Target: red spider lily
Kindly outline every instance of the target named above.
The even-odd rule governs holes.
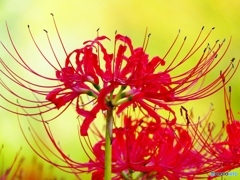
[[[229,87],[229,95],[227,92],[226,88],[224,88],[224,94],[225,106],[227,122],[226,128],[227,136],[225,139],[221,139],[221,141],[218,141],[213,144],[215,148],[215,154],[217,154],[219,161],[223,164],[221,165],[223,166],[219,167],[218,172],[227,172],[239,167],[240,167],[240,141],[238,137],[239,137],[240,133],[240,121],[235,119],[234,114],[231,107],[231,87]]]
[[[224,86],[224,96],[226,113],[227,121],[226,125],[226,121],[222,121],[222,127],[217,127],[217,125],[213,123],[209,122],[211,115],[211,113],[204,118],[204,127],[201,122],[194,125],[192,118],[188,115],[188,111],[183,107],[181,108],[186,112],[185,116],[182,114],[189,125],[188,131],[191,137],[196,140],[195,144],[195,148],[199,149],[199,153],[200,153],[205,157],[212,160],[213,164],[209,164],[208,170],[206,172],[210,173],[208,179],[213,179],[217,177],[214,173],[217,172],[228,172],[240,166],[240,142],[238,138],[236,138],[240,132],[240,125],[239,121],[235,119],[231,107],[231,87],[229,87],[229,95],[228,92]],[[232,175],[237,175],[234,171]],[[226,135],[226,131],[227,133],[227,138]]]
[[[16,103],[1,95],[4,100],[13,105],[21,108],[24,112],[16,114],[30,116],[37,120],[42,121],[36,116],[49,112],[53,109],[62,109],[57,116],[44,120],[49,121],[54,119],[64,112],[72,103],[75,106],[77,113],[85,118],[81,127],[81,135],[87,135],[88,127],[96,117],[99,110],[106,110],[110,107],[115,107],[117,115],[131,105],[140,109],[142,113],[154,118],[156,122],[160,123],[160,119],[169,120],[173,125],[176,121],[176,116],[170,105],[177,104],[206,97],[216,92],[226,83],[227,83],[237,69],[232,70],[233,59],[227,67],[213,82],[206,84],[204,81],[207,76],[220,62],[228,49],[230,42],[220,55],[219,52],[223,48],[224,41],[220,43],[217,41],[213,47],[206,46],[201,56],[195,59],[194,55],[204,45],[212,30],[201,40],[202,29],[195,42],[182,59],[178,57],[186,41],[186,37],[173,59],[168,59],[168,55],[174,46],[179,36],[179,33],[167,52],[162,58],[158,56],[150,58],[146,51],[148,40],[145,35],[145,40],[142,46],[135,48],[132,43],[129,37],[118,34],[116,34],[114,42],[114,52],[109,52],[102,42],[110,39],[105,36],[98,36],[93,40],[85,41],[83,47],[67,53],[59,35],[59,38],[66,56],[63,66],[57,57],[50,40],[47,32],[47,37],[53,54],[56,59],[58,66],[54,66],[51,60],[48,59],[37,44],[29,28],[29,31],[33,41],[44,60],[51,66],[56,73],[56,78],[49,77],[36,71],[27,64],[18,51],[13,41],[7,25],[9,37],[12,45],[16,53],[15,57],[2,42],[4,48],[20,67],[31,73],[33,76],[44,79],[48,82],[51,81],[53,85],[40,85],[34,81],[30,81],[21,77],[15,72],[0,58],[1,66],[6,70],[0,70],[8,79],[23,88],[34,94],[34,99],[30,99],[22,95],[11,89],[5,81],[0,81],[1,85],[11,94],[19,100]],[[167,119],[157,112],[162,109],[168,111],[171,115],[171,119]],[[181,67],[189,61],[197,63],[194,66],[183,71]],[[86,104],[82,103],[81,99],[87,98],[90,101]],[[1,108],[14,112],[1,104]],[[31,112],[32,108],[38,110],[38,112]],[[173,75],[179,68],[179,74]]]
[[[160,125],[155,122],[150,118],[146,117],[137,119],[133,119],[128,116],[124,116],[124,123],[119,127],[113,129],[112,149],[112,167],[113,179],[130,179],[134,177],[138,179],[156,178],[157,179],[175,179],[186,178],[190,179],[199,178],[206,178],[206,173],[213,171],[220,165],[214,161],[216,157],[207,152],[210,145],[206,143],[201,144],[203,138],[199,132],[194,136],[192,135],[193,131],[189,131],[190,124],[188,128],[181,126],[163,123]],[[38,156],[58,168],[66,172],[74,174],[78,180],[82,174],[91,173],[93,180],[103,179],[104,175],[104,164],[105,158],[104,151],[105,139],[101,134],[98,128],[92,124],[90,135],[94,135],[95,139],[98,138],[96,143],[94,144],[91,136],[83,137],[79,134],[80,144],[87,155],[89,160],[84,162],[83,158],[72,158],[71,156],[67,155],[56,140],[48,124],[43,121],[43,124],[48,136],[52,143],[54,149],[51,149],[49,145],[42,140],[29,120],[30,128],[30,132],[33,139],[36,144],[33,145],[22,128],[21,128],[25,138],[30,146]],[[57,163],[50,157],[48,152],[61,162]],[[201,139],[199,143],[198,139]]]
[[[190,180],[197,179],[207,179],[209,172],[215,172],[222,167],[223,163],[215,149],[214,143],[221,142],[224,130],[224,122],[222,128],[215,134],[215,124],[209,122],[213,109],[211,108],[205,117],[198,120],[198,122],[194,122],[193,118],[186,108],[181,107],[182,115],[185,120],[187,125],[174,125],[168,122],[159,124],[146,116],[143,118],[134,118],[134,115],[128,116],[124,116],[122,126],[113,128],[112,149],[112,167],[113,179],[130,179],[133,177],[140,179],[154,178],[159,179],[177,179],[186,178]],[[54,135],[50,128],[50,125],[42,120],[43,125],[50,140],[53,146],[51,146],[42,139],[29,120],[30,132],[33,139],[34,143],[29,139],[21,126],[22,131],[27,141],[30,146],[38,156],[54,166],[66,172],[74,174],[78,180],[82,174],[91,174],[93,180],[98,179],[103,179],[104,173],[104,165],[105,157],[104,153],[105,137],[101,134],[99,124],[97,128],[93,123],[90,127],[91,130],[89,136],[83,137],[79,134],[80,145],[79,154],[84,151],[87,156],[87,160],[82,156],[76,158],[69,156],[56,140]]]
[[[182,107],[181,109],[181,113],[186,122],[188,126],[187,130],[190,136],[193,140],[194,148],[195,149],[205,158],[205,166],[202,167],[199,172],[201,174],[205,174],[205,178],[203,179],[211,179],[215,177],[216,176],[212,176],[211,172],[216,172],[223,167],[223,164],[221,159],[218,153],[216,152],[215,143],[221,142],[224,136],[224,132],[226,127],[224,121],[222,121],[222,126],[218,128],[217,124],[214,123],[210,121],[211,116],[213,111],[212,106],[206,116],[200,120],[200,118],[199,118],[197,123],[194,123],[192,116],[193,115],[189,115],[189,113],[186,108]],[[222,172],[226,172],[226,170],[224,171],[219,171]],[[182,112],[185,111],[185,114]],[[210,177],[209,175],[210,172]]]
[[[198,127],[201,122],[195,124],[190,120],[191,124],[186,129],[182,126],[171,125],[165,123],[160,125],[154,122],[149,120],[149,118],[135,119],[125,116],[124,119],[124,123],[122,127],[113,129],[113,135],[114,135],[112,143],[113,152],[112,157],[112,171],[115,175],[113,179],[178,179],[183,178],[192,179],[201,178],[206,179],[209,173],[222,165],[216,162],[216,157],[211,152],[212,148],[211,146],[212,142],[210,140],[211,134],[206,138],[204,134],[201,134],[202,131]],[[96,157],[95,159],[91,159],[89,163],[89,171],[93,171],[92,175],[92,179],[95,180],[103,178],[104,168],[104,150],[105,140],[102,136],[100,140],[93,147],[93,153]],[[209,117],[205,117],[202,121],[206,120]]]

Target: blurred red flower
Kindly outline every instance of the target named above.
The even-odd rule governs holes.
[[[181,114],[186,123],[181,125],[168,123],[168,121],[159,124],[150,117],[146,116],[142,118],[136,118],[136,113],[129,113],[129,115],[121,116],[123,122],[120,126],[117,118],[118,124],[113,130],[112,145],[112,171],[114,179],[119,179],[137,177],[140,179],[154,178],[161,179],[176,179],[187,178],[188,180],[199,178],[207,179],[209,173],[218,171],[223,172],[229,171],[233,166],[233,160],[228,159],[235,155],[228,156],[230,151],[227,148],[225,151],[226,144],[222,147],[225,128],[226,127],[224,121],[220,129],[210,120],[213,109],[211,105],[209,111],[204,117],[200,118],[195,122],[192,111],[190,112],[185,108],[181,106]],[[85,152],[87,159],[83,156],[75,158],[68,155],[64,149],[60,145],[50,128],[49,124],[42,121],[44,127],[53,146],[51,146],[42,139],[29,121],[30,129],[30,133],[36,145],[33,145],[22,129],[24,135],[31,148],[43,159],[63,171],[75,174],[77,178],[84,174],[91,174],[93,180],[102,179],[104,175],[105,147],[105,138],[102,134],[100,126],[93,123],[90,127],[90,131],[89,136],[83,137],[79,134],[80,146],[79,153]],[[53,156],[62,162],[56,163],[51,157]],[[53,155],[48,156],[49,153]]]
[[[239,167],[240,167],[240,141],[238,138],[240,134],[240,122],[234,117],[234,113],[231,106],[231,87],[229,87],[229,91],[227,91],[225,87],[224,90],[225,109],[227,122],[226,127],[224,130],[226,130],[227,136],[222,136],[219,140],[214,142],[213,145],[214,149],[214,153],[217,157],[218,161],[223,165],[216,170],[219,172],[227,172]]]
[[[5,160],[3,152],[4,145],[2,145],[0,149],[0,180],[6,180],[11,178],[9,177],[15,174],[16,176],[16,173],[20,167],[23,161],[23,159],[22,157],[17,165],[17,160],[19,157],[20,152],[21,151],[17,152],[16,156],[15,156],[13,161],[9,167],[6,167],[5,162]]]
[[[37,158],[33,158],[33,160],[31,164],[30,165],[26,162],[26,158],[22,157],[20,157],[19,158],[21,149],[16,155],[10,166],[7,167],[6,163],[5,161],[9,158],[9,154],[5,155],[4,156],[3,149],[3,145],[0,149],[0,180],[44,180],[42,179],[49,180],[55,180],[59,179],[64,180],[64,178],[58,178],[53,174],[54,166],[52,166],[48,169],[44,168],[43,164],[38,162]]]
[[[191,125],[188,127],[173,125],[163,123],[160,125],[148,119],[150,118],[133,119],[125,115],[124,120],[124,124],[119,128],[113,128],[113,137],[112,146],[113,150],[112,161],[112,171],[114,175],[113,179],[130,179],[138,177],[138,179],[149,179],[153,178],[160,179],[179,179],[184,178],[189,179],[200,178],[206,178],[208,173],[212,171],[220,165],[215,162],[216,158],[209,152],[211,143],[205,136],[205,134],[201,134],[201,128],[195,128],[200,125],[194,124],[191,120]],[[90,171],[92,171],[92,179],[98,179],[104,175],[104,152],[105,140],[103,136],[99,135],[101,138],[93,147],[92,153],[97,157],[95,159],[91,159],[88,165]],[[195,131],[196,135],[192,135]],[[97,128],[95,133],[97,135]]]

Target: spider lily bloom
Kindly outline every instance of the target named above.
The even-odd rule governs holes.
[[[178,179],[185,178],[189,179],[206,178],[210,172],[217,168],[220,164],[215,164],[215,158],[210,153],[207,157],[208,148],[208,144],[201,144],[203,137],[199,133],[194,136],[189,132],[187,127],[167,124],[163,123],[160,125],[147,118],[133,119],[125,115],[122,127],[113,129],[113,137],[112,146],[113,150],[112,159],[112,171],[114,175],[113,179]],[[100,135],[101,139],[94,146],[93,144],[92,152],[96,158],[89,161],[89,171],[92,171],[92,180],[103,179],[104,165],[104,153],[105,139]]]
[[[107,36],[97,36],[95,39],[84,42],[84,46],[73,50],[68,53],[65,49],[60,36],[59,37],[65,56],[59,60],[53,47],[47,32],[47,36],[51,50],[57,62],[57,66],[45,55],[36,42],[29,28],[30,34],[36,47],[43,59],[56,73],[56,77],[49,77],[42,73],[38,72],[29,66],[18,51],[7,28],[11,43],[16,53],[15,57],[2,42],[2,44],[11,57],[16,61],[19,66],[31,74],[31,80],[35,77],[46,80],[46,84],[40,84],[23,78],[15,72],[1,59],[0,61],[2,65],[1,73],[11,81],[30,92],[34,94],[34,99],[30,99],[12,90],[8,84],[1,79],[0,84],[11,94],[18,99],[17,103],[1,95],[6,102],[21,108],[23,111],[16,114],[30,116],[35,119],[41,121],[37,116],[49,112],[53,109],[62,109],[57,115],[51,118],[45,119],[45,121],[51,121],[63,113],[69,105],[74,105],[77,113],[85,118],[80,130],[81,135],[87,135],[89,126],[96,117],[99,111],[104,111],[113,108],[118,115],[131,105],[140,109],[143,114],[147,114],[160,124],[161,120],[168,120],[174,125],[176,117],[171,105],[206,97],[218,91],[222,86],[222,78],[227,83],[237,69],[232,70],[232,61],[215,80],[207,85],[204,81],[207,76],[220,62],[228,49],[230,41],[221,54],[224,43],[217,41],[213,47],[203,46],[210,35],[212,30],[201,40],[203,27],[194,44],[189,49],[182,59],[179,57],[186,41],[186,37],[173,59],[167,58],[179,36],[179,33],[174,41],[165,55],[161,56],[149,57],[146,51],[149,39],[145,34],[145,39],[142,46],[134,47],[130,38],[120,34],[116,34],[114,41],[114,49],[111,53],[102,42],[110,41]],[[162,117],[160,110],[164,110],[169,112],[171,119]],[[183,68],[187,63],[195,61],[195,65],[188,69]],[[203,54],[196,58],[194,54],[204,47]],[[1,108],[14,112],[1,104]],[[86,104],[82,103],[82,99],[90,101]],[[38,112],[31,112],[32,108],[38,110]],[[59,34],[58,29],[56,28],[58,36]]]
[[[234,114],[231,107],[231,87],[229,87],[229,95],[224,87],[224,92],[225,106],[227,122],[226,128],[227,136],[225,139],[221,139],[218,143],[214,143],[215,150],[215,154],[217,154],[219,160],[222,164],[221,168],[218,169],[219,172],[227,172],[239,167],[240,167],[240,141],[238,138],[240,134],[240,124],[239,120],[235,119]]]
[[[187,125],[187,131],[189,135],[193,140],[194,147],[198,152],[200,154],[204,157],[203,162],[204,160],[205,164],[202,168],[199,169],[198,174],[204,174],[206,179],[209,175],[209,173],[214,172],[223,167],[222,161],[218,154],[216,150],[215,144],[219,143],[223,139],[226,126],[224,121],[222,121],[221,127],[217,127],[219,126],[211,121],[212,113],[214,109],[213,110],[212,104],[209,109],[209,112],[202,118],[198,117],[198,121],[196,123],[194,120],[192,111],[190,112],[185,108],[182,105],[181,110],[181,114]]]
[[[222,121],[221,127],[217,127],[217,124],[209,122],[210,120],[212,108],[211,107],[209,112],[203,120],[204,125],[203,127],[201,122],[194,125],[191,117],[186,109],[182,106],[182,110],[186,112],[186,115],[182,114],[188,125],[189,123],[188,131],[191,137],[193,137],[196,141],[194,142],[195,146],[203,156],[211,162],[205,172],[209,175],[208,179],[212,179],[218,177],[212,172],[228,172],[236,168],[240,167],[240,142],[237,137],[240,133],[240,125],[239,121],[235,119],[231,107],[231,87],[229,87],[229,94],[224,86],[224,91],[225,109],[226,113],[227,121]],[[230,172],[234,175],[236,175],[236,172]]]
[[[148,117],[133,119],[128,116],[124,116],[124,123],[119,127],[113,128],[112,149],[112,169],[113,179],[129,179],[138,175],[138,179],[154,178],[161,179],[165,178],[172,179],[186,178],[193,179],[200,175],[202,177],[209,165],[213,163],[212,159],[208,159],[194,147],[195,140],[190,135],[184,126],[163,123],[159,124]],[[29,119],[30,132],[31,136],[36,144],[31,143],[31,138],[30,140],[21,125],[22,132],[28,143],[35,153],[40,157],[49,163],[65,172],[72,173],[79,179],[84,174],[91,174],[93,180],[103,179],[104,175],[105,151],[105,145],[106,139],[101,133],[98,127],[95,126],[93,122],[90,128],[91,130],[88,136],[81,136],[79,133],[80,147],[79,152],[84,151],[87,156],[86,161],[82,156],[74,158],[73,156],[69,156],[56,140],[55,136],[50,128],[50,123],[48,124],[43,121],[43,124],[48,136],[52,143],[53,148],[42,139],[34,128],[34,127]],[[59,162],[54,162],[56,158]]]
[[[186,125],[179,125],[166,122],[159,124],[146,116],[142,118],[134,118],[133,115],[129,116],[122,116],[124,121],[120,126],[113,129],[112,146],[112,173],[114,179],[129,179],[133,178],[144,179],[150,178],[163,179],[174,179],[187,178],[191,180],[198,178],[207,178],[210,172],[214,172],[222,167],[222,162],[215,150],[214,143],[220,142],[225,126],[217,133],[214,132],[215,128],[213,124],[209,122],[213,108],[211,107],[207,115],[196,123],[186,108],[182,107],[182,115],[186,121]],[[34,143],[30,140],[21,125],[21,121],[19,121],[21,129],[25,138],[30,146],[37,155],[54,166],[66,172],[74,174],[78,180],[84,174],[91,174],[93,180],[98,179],[103,179],[104,174],[105,152],[105,145],[106,139],[102,134],[99,127],[92,123],[90,127],[90,132],[88,136],[81,136],[79,131],[80,148],[78,152],[84,151],[87,156],[87,160],[82,156],[75,158],[65,151],[56,140],[56,138],[50,128],[51,123],[42,122],[52,146],[47,143],[40,137],[39,132],[37,132],[29,119],[29,131]]]

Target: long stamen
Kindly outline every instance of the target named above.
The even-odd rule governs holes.
[[[58,30],[54,16],[54,14],[52,13],[50,13],[53,19],[54,25],[59,38],[61,44],[66,56],[68,55],[68,54],[63,43],[62,39]]]

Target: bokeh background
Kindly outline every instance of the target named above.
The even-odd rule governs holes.
[[[202,27],[205,26],[204,34],[208,33],[212,27],[216,27],[208,41],[212,46],[217,39],[222,40],[226,38],[227,42],[232,36],[232,41],[229,49],[222,62],[208,78],[209,81],[217,77],[220,70],[225,68],[233,57],[240,59],[240,0],[217,1],[201,0],[202,1],[182,0],[175,1],[173,0],[166,1],[158,0],[144,0],[140,1],[134,0],[107,0],[103,1],[95,0],[87,0],[89,1],[77,0],[60,1],[52,0],[24,0],[20,1],[14,0],[0,0],[0,41],[10,49],[12,48],[7,33],[5,22],[7,22],[13,39],[19,51],[27,63],[43,74],[50,75],[54,75],[54,71],[46,65],[34,46],[28,31],[27,25],[29,24],[36,40],[44,53],[50,57],[52,56],[46,36],[43,29],[47,30],[59,56],[63,55],[50,13],[55,15],[56,20],[61,37],[68,52],[76,48],[80,47],[85,40],[93,39],[96,35],[96,30],[100,27],[100,34],[106,35],[112,39],[116,30],[120,33],[131,37],[135,46],[141,46],[143,41],[146,27],[151,34],[150,42],[148,48],[148,53],[152,56],[158,55],[163,57],[178,33],[181,29],[179,45],[185,36],[187,36],[186,50],[190,49]],[[0,168],[6,167],[12,162],[17,151],[22,147],[20,156],[26,157],[26,163],[31,165],[34,154],[27,144],[19,127],[17,116],[0,109],[0,145],[4,143],[4,148],[0,156],[1,163]],[[76,119],[76,114],[70,110],[66,116],[61,118],[57,123],[51,125],[53,129],[56,139],[71,156],[79,158],[83,157],[77,136],[77,121],[71,121],[71,119]],[[193,108],[196,116],[203,116],[207,111],[212,102],[214,105],[214,112],[211,120],[219,124],[224,118],[223,92],[221,91],[215,95],[200,101],[185,104],[186,108]],[[230,82],[232,89],[232,102],[233,110],[237,113],[239,110],[240,91],[239,80],[240,74],[238,71]],[[15,71],[23,77],[30,77],[24,70],[17,67],[17,65],[1,46],[0,51],[0,57]],[[62,172],[58,170],[53,170],[56,176],[74,180],[74,176]],[[20,121],[29,137],[30,135],[27,129],[29,125],[25,118],[21,117]],[[27,92],[19,89],[9,82],[13,91],[17,91],[28,96]],[[36,127],[38,132],[42,137],[46,136],[42,127]],[[1,86],[0,88],[1,95],[12,98]],[[1,98],[0,99],[1,106],[11,107]],[[46,171],[51,171],[48,164],[44,164]],[[0,74],[1,79],[8,81],[2,74]],[[232,177],[223,177],[227,179],[235,179]],[[36,80],[39,84],[42,80]],[[202,53],[204,46],[199,52]],[[40,159],[39,162],[44,163]]]

